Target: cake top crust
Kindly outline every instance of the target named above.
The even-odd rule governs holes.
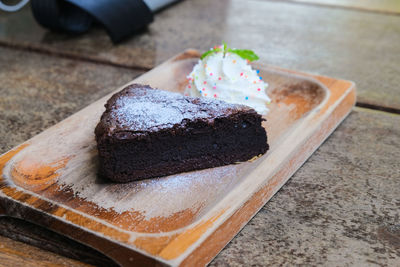
[[[157,131],[172,128],[178,125],[184,126],[186,123],[201,120],[209,122],[221,116],[229,116],[241,112],[256,113],[253,109],[245,105],[231,104],[215,99],[190,97],[181,95],[181,94],[152,88],[148,85],[132,84],[112,96],[105,105],[106,109],[96,130],[96,136],[101,131],[110,134],[118,132],[136,132]],[[102,129],[98,129],[101,124]]]

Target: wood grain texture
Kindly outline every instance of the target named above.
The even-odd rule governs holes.
[[[399,222],[400,190],[400,137],[400,115],[359,108],[354,108],[347,118],[280,190],[224,249],[212,262],[210,266],[338,266],[397,266],[400,261],[400,226]]]
[[[270,84],[270,91],[273,101],[266,125],[272,150],[256,161],[121,185],[110,184],[96,178],[97,163],[93,129],[103,110],[102,106],[109,96],[107,96],[6,154],[0,158],[2,173],[1,189],[3,210],[10,215],[34,221],[97,249],[123,265],[164,263],[174,265],[206,264],[273,195],[301,165],[349,112],[355,101],[354,85],[350,82],[286,71],[258,64],[262,75]],[[186,73],[190,71],[197,60],[198,52],[187,51],[144,75],[134,81],[173,91],[183,91]],[[223,228],[224,236],[214,234]],[[164,204],[158,209],[154,209],[160,203]],[[235,213],[240,215],[236,220]]]
[[[121,86],[144,72],[102,65],[62,58],[16,50],[0,47],[0,135],[2,136],[0,146],[0,153],[3,153],[34,136],[83,108],[114,90],[115,86]]]
[[[93,265],[85,264],[71,259],[65,258],[61,256],[41,250],[23,243],[12,240],[5,237],[0,236],[0,266],[5,267],[13,266],[18,267],[34,266],[43,267],[57,266],[74,267],[82,267],[86,266],[88,267]]]
[[[400,204],[396,196],[400,194],[400,188],[396,186],[400,181],[400,164],[397,160],[400,156],[400,116],[361,108],[354,108],[351,113],[327,140],[292,177],[280,190],[212,261],[210,266],[246,266],[305,265],[335,265],[339,261],[347,265],[361,264],[365,265],[372,264],[394,266],[400,259],[400,226],[398,222],[397,206]],[[44,239],[49,236],[60,250],[54,252],[62,255],[63,250],[72,251],[76,249],[74,244],[68,247],[57,237],[39,229],[32,230],[30,226],[18,228],[18,235],[24,239],[11,235],[7,237],[45,248],[39,243],[32,243],[24,237],[38,235]],[[14,249],[0,252],[5,257],[14,257],[20,248],[25,250],[30,258],[39,249],[28,245],[21,247],[19,242],[15,242]],[[40,249],[42,256],[53,262],[53,257],[62,257]],[[0,232],[2,223],[8,223],[0,218]],[[87,257],[76,258],[83,262]]]
[[[400,45],[400,16],[337,8],[293,3],[285,1],[199,0],[187,0],[179,3],[157,14],[154,22],[146,30],[124,42],[114,46],[101,28],[95,28],[86,34],[78,36],[46,31],[35,23],[29,9],[16,14],[0,16],[0,25],[4,30],[0,32],[0,44],[15,46],[25,49],[32,49],[44,52],[128,67],[152,68],[190,46],[203,51],[223,41],[234,47],[254,50],[266,64],[333,77],[355,81],[358,86],[358,101],[400,110],[400,75]]]
[[[348,8],[366,11],[379,12],[391,14],[400,14],[400,2],[396,0],[285,0],[285,1],[301,3],[321,5],[323,6]]]
[[[25,253],[33,253],[31,247],[27,245],[23,247],[17,247],[22,242],[36,247],[40,252],[39,248],[49,251],[49,254],[42,250],[41,254],[45,256],[50,261],[56,262],[56,260],[51,252],[58,254],[60,259],[63,256],[96,266],[102,266],[106,267],[117,266],[114,262],[100,253],[71,239],[56,233],[48,229],[21,219],[4,216],[0,216],[0,233],[3,237],[4,242],[8,242],[13,249],[12,251],[0,251],[0,254],[13,254],[14,250],[22,250],[27,252]],[[27,256],[22,257],[33,262],[38,259]],[[10,242],[6,237],[8,237],[18,242]]]

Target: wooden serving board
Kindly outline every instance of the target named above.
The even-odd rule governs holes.
[[[229,242],[252,217],[280,188],[331,133],[350,111],[355,102],[355,87],[352,82],[295,72],[262,65],[254,65],[261,70],[261,75],[270,85],[267,91],[273,100],[264,125],[267,130],[270,149],[264,156],[252,161],[215,168],[122,184],[116,184],[103,180],[97,176],[98,164],[94,130],[104,109],[103,105],[111,94],[103,98],[10,151],[0,156],[0,213],[24,219],[42,225],[101,251],[122,265],[173,265],[190,266],[207,264]],[[186,84],[186,76],[197,61],[199,54],[193,50],[189,50],[164,63],[133,81],[172,91],[182,92]]]

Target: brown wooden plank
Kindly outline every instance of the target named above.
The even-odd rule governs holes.
[[[275,196],[244,228],[213,261],[210,266],[229,266],[322,265],[364,266],[368,265],[397,266],[400,261],[400,226],[399,222],[400,168],[400,116],[356,107],[350,115],[279,192]]]
[[[356,9],[367,11],[378,12],[393,14],[400,14],[400,2],[396,0],[285,0],[285,1],[302,3],[303,4],[314,4],[332,7],[340,7]]]
[[[63,119],[115,89],[115,86],[122,85],[140,74],[140,71],[118,68],[54,57],[4,48],[0,48],[0,133],[2,137],[0,143],[0,153],[3,153],[18,144],[26,140],[59,121]]]
[[[392,240],[396,240],[396,228],[388,228],[388,229],[380,231],[381,235],[384,237],[386,236],[389,243],[392,243],[397,244],[395,243],[397,242]],[[317,255],[313,255],[310,253],[311,254],[307,254],[312,258],[310,259],[317,258]],[[374,121],[370,121],[367,123],[375,123]],[[258,257],[256,254],[256,258],[260,259],[260,258],[259,254]],[[394,239],[390,239],[391,236],[394,236]],[[391,123],[397,123],[396,119],[395,121]],[[370,254],[376,256],[379,254]],[[335,251],[331,251],[331,254],[335,253],[333,252]],[[245,243],[246,242],[245,244],[248,244],[246,239]],[[18,126],[21,127],[23,127],[23,125]],[[281,240],[281,242],[284,242],[282,239]],[[274,230],[278,230],[280,229],[276,229]],[[254,247],[258,247],[257,245]],[[257,234],[260,235],[260,233]],[[376,250],[379,251],[379,250],[380,249]],[[255,255],[253,254],[252,254],[253,256]],[[390,66],[390,61],[389,64]],[[360,232],[363,233],[365,232]],[[240,263],[240,258],[239,261]],[[306,258],[305,261],[307,260]],[[328,72],[327,74],[329,74]],[[19,143],[18,141],[17,143]],[[294,188],[293,190],[295,190]],[[256,236],[257,238],[257,235]],[[390,241],[391,240],[393,241]]]
[[[5,237],[0,236],[0,266],[5,267],[13,266],[17,267],[36,266],[40,267],[61,266],[69,267],[76,266],[76,267],[93,266],[86,264],[46,251],[40,249],[26,244],[21,242],[15,241]]]
[[[272,101],[269,112],[265,117],[269,143],[273,149],[255,161],[199,171],[179,174],[150,181],[139,181],[127,184],[100,183],[97,174],[97,160],[93,130],[104,109],[103,105],[110,95],[103,98],[30,140],[0,157],[1,206],[7,215],[25,218],[94,247],[121,264],[130,264],[131,260],[149,264],[157,262],[178,265],[206,264],[273,195],[302,164],[349,112],[355,101],[355,88],[352,82],[288,71],[257,65],[261,76],[269,82],[269,91]],[[183,92],[186,85],[186,76],[198,60],[198,52],[191,50],[177,56],[135,80],[131,83],[142,83],[172,91]],[[158,205],[167,201],[167,206]],[[213,193],[208,189],[213,186]],[[222,230],[223,236],[217,233]]]
[[[140,74],[139,71],[82,62],[4,48],[0,48],[0,78],[2,82],[0,86],[0,132],[2,137],[0,141],[0,154],[19,143],[29,138],[68,116],[108,93],[115,88],[115,84],[123,84]],[[80,258],[99,265],[110,261],[88,248],[78,246],[73,242],[51,232],[42,230],[29,223],[17,223],[11,219],[1,218],[0,232],[5,235],[21,241],[28,242],[73,258]],[[62,257],[28,246],[21,246],[19,241],[13,243],[6,238],[1,237],[5,247],[9,245],[8,249],[3,251],[1,262],[10,266],[9,262],[14,262],[13,266],[19,266],[25,264],[40,266],[48,266],[49,262],[62,264]],[[65,258],[65,265],[79,265]],[[18,253],[18,248],[27,250],[27,255],[21,251],[21,259]],[[29,257],[30,252],[35,254],[37,250],[42,260],[34,255]],[[52,241],[46,242],[46,236],[53,239]],[[70,249],[66,249],[69,245]]]
[[[400,230],[396,213],[399,204],[396,196],[400,194],[397,186],[400,177],[398,161],[400,148],[398,136],[400,132],[400,116],[358,108],[357,107],[337,130],[274,197],[244,228],[216,258],[210,266],[220,266],[294,264],[335,264],[339,261],[345,264],[368,264],[393,265],[400,260],[399,248]],[[39,265],[42,259],[36,259],[37,254],[55,264],[54,254],[17,242],[10,249],[1,251],[0,258],[10,258],[14,266],[19,260],[19,250],[23,248],[31,265]],[[0,246],[12,241],[0,237]]]
[[[41,253],[48,255],[52,259],[52,252],[69,258],[79,260],[82,262],[98,266],[105,266],[109,267],[113,266],[117,266],[114,262],[97,251],[81,244],[73,240],[35,224],[22,220],[10,217],[0,216],[0,239],[7,240],[5,237],[7,237],[45,250]],[[15,246],[16,249],[22,250],[22,247]],[[16,252],[8,251],[12,254],[16,254]],[[17,244],[20,242],[12,243],[10,244]],[[5,250],[3,253],[7,254]],[[26,247],[30,250],[29,246]],[[25,256],[24,258],[30,258]],[[43,252],[48,251],[49,253]]]
[[[400,46],[395,44],[400,43],[400,16],[380,14],[276,1],[230,1],[194,0],[183,1],[156,15],[154,23],[145,31],[120,44],[114,46],[101,28],[97,28],[82,36],[72,36],[46,31],[35,23],[28,8],[16,14],[8,14],[0,16],[0,43],[39,50],[125,66],[145,68],[150,68],[162,62],[168,58],[189,47],[204,50],[224,40],[233,47],[254,49],[265,63],[277,66],[351,80],[358,84],[359,102],[400,109],[399,77]]]

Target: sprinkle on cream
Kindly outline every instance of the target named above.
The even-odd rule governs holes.
[[[220,51],[207,56],[195,65],[192,72],[187,77],[189,81],[184,94],[196,97],[201,97],[217,98],[230,103],[243,104],[252,107],[259,113],[263,115],[268,112],[267,104],[271,101],[266,92],[268,85],[259,75],[259,70],[253,70],[248,61],[233,53],[224,53]]]

